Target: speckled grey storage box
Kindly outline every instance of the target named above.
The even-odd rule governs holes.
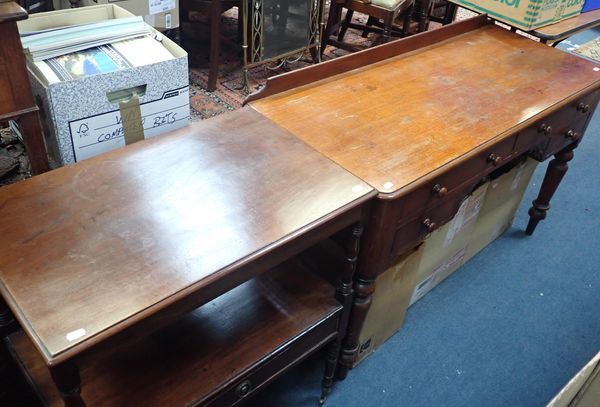
[[[63,82],[46,85],[30,71],[33,92],[40,107],[46,135],[46,142],[50,155],[58,165],[69,164],[125,145],[118,103],[109,102],[107,94],[116,91],[146,85],[146,92],[140,99],[140,108],[144,122],[144,137],[148,138],[187,125],[189,121],[189,83],[187,53],[168,38],[163,37],[163,45],[175,56],[173,60]],[[53,27],[101,21],[110,18],[128,17],[132,14],[114,4],[36,14],[21,22],[19,29],[23,32],[45,29]]]

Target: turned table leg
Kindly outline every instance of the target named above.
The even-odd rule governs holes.
[[[346,249],[346,256],[345,266],[340,278],[336,286],[336,298],[343,306],[343,310],[339,326],[339,335],[329,346],[325,370],[322,382],[322,389],[319,403],[323,404],[331,391],[338,363],[342,341],[342,337],[346,332],[351,312],[353,295],[353,279],[357,266],[358,257],[360,249],[360,241],[363,231],[362,226],[358,223],[352,227],[351,234],[347,242]]]
[[[359,352],[360,333],[372,302],[372,298],[375,288],[375,280],[384,267],[386,256],[385,254],[390,252],[393,234],[395,233],[395,224],[388,219],[397,219],[398,213],[398,207],[388,201],[382,201],[372,205],[369,214],[369,219],[366,223],[365,233],[361,242],[362,247],[357,270],[354,279],[354,296],[346,336],[343,341],[337,372],[337,378],[344,379],[347,375],[348,371],[352,368]]]
[[[50,371],[52,378],[56,385],[65,403],[65,407],[84,407],[85,404],[81,397],[79,372],[77,366],[71,362],[66,362],[59,365],[50,367]]]
[[[545,219],[546,214],[550,207],[550,201],[561,181],[568,169],[568,162],[573,158],[574,154],[573,150],[576,146],[570,146],[557,153],[554,159],[550,161],[538,196],[533,202],[533,206],[529,210],[530,219],[526,229],[526,235],[532,235],[539,221]]]

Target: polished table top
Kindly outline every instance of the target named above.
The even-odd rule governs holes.
[[[252,101],[251,106],[383,193],[395,193],[427,175],[468,155],[532,122],[537,114],[554,108],[569,98],[600,86],[600,69],[592,63],[510,32],[490,23],[423,48],[321,80],[317,82]],[[341,67],[359,54],[354,54],[305,69],[305,75],[310,77],[310,70],[325,69],[327,64]],[[465,26],[484,20],[483,16],[461,23]],[[286,76],[298,75],[293,72],[279,77],[274,82],[283,83]],[[459,24],[434,31],[456,31]],[[363,52],[365,56],[378,51],[372,49]],[[419,42],[404,40],[408,46]],[[403,48],[401,39],[396,47]]]
[[[0,189],[0,291],[48,364],[58,363],[154,313],[157,309],[213,284],[222,283],[223,278],[254,259],[329,220],[337,214],[369,199],[374,193],[370,187],[251,109],[245,109],[195,124],[171,134],[155,138],[20,182]]]

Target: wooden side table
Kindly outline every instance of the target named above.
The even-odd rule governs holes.
[[[27,12],[14,2],[0,1],[0,122],[11,120],[16,120],[21,128],[24,143],[30,161],[33,174],[39,174],[50,170],[37,107],[34,101],[27,73],[25,60],[16,22],[27,18]]]
[[[182,128],[174,133],[147,140],[2,188],[0,207],[0,292],[24,331],[11,335],[6,342],[47,405],[144,406],[232,405],[246,399],[292,365],[324,346],[330,346],[323,384],[323,397],[329,392],[352,301],[352,281],[357,262],[362,226],[370,200],[375,194],[372,188],[251,109],[247,108]],[[341,235],[346,246],[337,245],[344,265],[335,270],[337,290],[315,273],[300,254],[314,245]]]

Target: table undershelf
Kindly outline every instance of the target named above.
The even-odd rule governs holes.
[[[334,298],[334,290],[332,286],[314,274],[298,259],[292,259],[204,305],[173,324],[134,344],[105,354],[93,354],[80,365],[82,399],[90,406],[182,406],[213,403],[218,396],[218,404],[232,404],[249,395],[283,371],[335,337],[342,307]],[[62,400],[41,357],[25,334],[19,331],[6,338],[8,347],[38,395],[48,406],[63,406]]]

